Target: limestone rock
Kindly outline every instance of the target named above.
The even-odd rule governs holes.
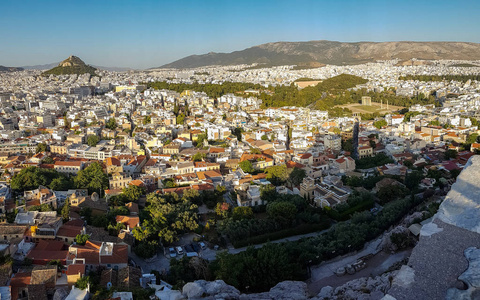
[[[470,247],[464,251],[464,254],[467,259],[469,263],[468,269],[457,278],[467,285],[467,290],[460,290],[456,288],[451,288],[447,290],[446,299],[476,299],[475,294],[478,298],[478,293],[480,289],[480,275],[478,271],[480,268],[480,250],[475,247]]]
[[[302,299],[307,299],[308,291],[306,283],[298,281],[285,281],[279,283],[271,289],[269,293],[272,299],[295,299],[299,300]]]
[[[393,243],[392,242],[390,237],[394,234],[408,234],[409,230],[404,226],[398,226],[387,232],[383,235],[383,237],[381,243],[381,249],[388,252],[394,252],[398,250],[398,246]]]
[[[205,289],[206,293],[210,295],[223,294],[230,294],[239,296],[240,292],[235,287],[228,285],[222,280],[218,280],[211,282],[207,282],[205,285]]]
[[[244,294],[240,295],[239,300],[270,300],[272,299],[269,293],[267,292],[263,292],[265,293],[249,294]]]
[[[334,291],[333,287],[330,286],[326,286],[322,288],[317,296],[320,299],[326,299],[331,298]]]
[[[190,282],[184,285],[182,292],[182,294],[188,298],[189,299],[195,298],[199,298],[203,297],[206,293],[206,291],[204,287],[205,285],[205,281],[203,280],[199,280],[194,282]]]
[[[383,274],[374,278],[364,277],[352,280],[334,289],[329,286],[322,288],[321,292],[317,295],[317,299],[321,300],[326,299],[358,300],[378,300],[383,298],[391,286],[390,279],[397,274],[397,270],[393,272]]]
[[[156,296],[158,296],[160,300],[180,300],[185,299],[180,291],[176,290],[164,290],[166,291],[156,292]]]
[[[405,226],[406,227],[408,227],[413,224],[414,220],[417,219],[422,219],[423,217],[423,212],[415,212],[405,217],[401,224]]]

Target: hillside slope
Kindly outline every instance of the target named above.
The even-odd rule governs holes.
[[[341,65],[356,64],[381,60],[393,59],[408,60],[413,58],[431,60],[447,59],[470,60],[480,60],[480,43],[454,42],[365,42],[347,43],[321,40],[323,41],[295,42],[281,42],[269,43],[229,53],[210,53],[202,55],[192,55],[162,66],[161,68],[190,68],[214,65],[232,65],[257,63],[269,66],[276,65],[307,65],[315,63]]]

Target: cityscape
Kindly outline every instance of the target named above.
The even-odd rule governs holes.
[[[46,33],[61,33],[66,28],[28,29],[46,39],[23,60],[25,40],[14,39],[0,51],[0,270],[0,299],[124,299],[374,299],[477,299],[480,228],[480,41],[449,31],[439,35],[430,28],[410,32],[405,21],[384,24],[408,28],[401,34],[390,27],[391,36],[371,29],[371,35],[349,37],[340,27],[352,22],[334,20],[335,16],[304,23],[301,16],[310,16],[321,4],[306,0],[305,7],[293,9],[294,20],[285,22],[301,32],[275,30],[247,39],[254,27],[220,17],[225,27],[236,28],[236,36],[224,37],[230,48],[209,41],[224,33],[220,27],[209,34],[176,23],[172,33],[196,34],[201,41],[179,45],[165,36],[159,24],[130,36],[116,53],[117,33],[113,29],[107,55],[102,57],[101,42],[83,43],[84,34],[100,22],[92,17],[91,24],[79,29],[77,21],[61,16],[78,38],[56,44]],[[206,8],[144,1],[152,11],[131,12],[131,4],[119,3],[116,16],[139,14],[133,26],[151,25],[150,14],[162,12],[170,23],[169,14],[185,8],[186,26],[208,9],[227,13],[233,4],[206,3]],[[156,59],[140,46],[154,33],[166,41]],[[104,25],[125,26],[110,12],[111,6],[102,2],[92,16],[105,12]],[[14,21],[24,4],[0,4],[7,14],[5,22]],[[476,32],[480,24],[463,6],[455,9],[472,27],[466,31]],[[369,1],[361,11],[388,9],[376,1]],[[4,39],[24,31],[25,27],[0,32]],[[347,16],[354,15],[356,4],[345,0]],[[283,14],[292,2],[278,2],[277,14]],[[267,20],[284,28],[277,15],[266,13]],[[332,33],[304,29],[311,25],[331,29]],[[327,11],[337,11],[337,4],[322,3]],[[235,17],[250,10],[239,3]],[[138,58],[116,59],[138,50]],[[72,8],[70,3],[53,11],[59,13]],[[26,12],[34,18],[37,2]],[[264,1],[258,7],[266,9],[275,3]],[[450,7],[441,1],[435,13]],[[89,0],[77,14],[94,6]],[[333,33],[348,42],[331,41]],[[267,32],[272,27],[257,19]],[[198,26],[203,28],[209,21],[202,19]],[[53,12],[41,7],[46,17]],[[369,37],[376,42],[360,42]]]

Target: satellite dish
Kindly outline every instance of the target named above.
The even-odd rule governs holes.
[[[109,282],[107,284],[107,290],[110,290],[112,286],[112,284],[113,283]]]

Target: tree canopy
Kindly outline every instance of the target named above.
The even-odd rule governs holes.
[[[73,187],[71,181],[64,175],[52,169],[37,168],[32,166],[23,169],[12,178],[11,183],[11,189],[18,191],[32,190],[37,188],[41,185],[49,187],[54,190],[66,190]]]
[[[100,138],[96,135],[91,134],[93,135],[88,135],[87,140],[87,144],[92,147],[95,147],[98,143],[100,140]]]
[[[133,185],[129,185],[129,186],[123,189],[122,194],[123,197],[125,202],[138,202],[138,199],[146,192],[145,188]]]
[[[246,160],[239,163],[239,167],[245,172],[250,173],[254,172],[254,169],[252,163],[248,160]]]
[[[171,243],[177,239],[179,234],[185,232],[194,230],[198,228],[197,213],[198,206],[194,204],[184,197],[180,198],[176,193],[170,193],[163,195],[156,193],[151,193],[147,195],[147,206],[145,210],[148,214],[148,218],[142,222],[144,226],[135,228],[133,233],[135,238],[140,241],[157,236],[167,243]]]
[[[116,129],[117,125],[115,118],[112,118],[108,119],[108,120],[105,126],[105,127],[112,130]]]
[[[37,143],[36,152],[36,153],[43,152],[47,151],[48,147],[45,143],[39,143],[38,145]]]
[[[109,185],[108,175],[102,171],[103,169],[99,162],[94,162],[83,170],[79,171],[77,175],[74,179],[74,183],[77,188],[84,188],[88,189],[89,193],[97,192],[101,196],[103,190],[107,189]]]

